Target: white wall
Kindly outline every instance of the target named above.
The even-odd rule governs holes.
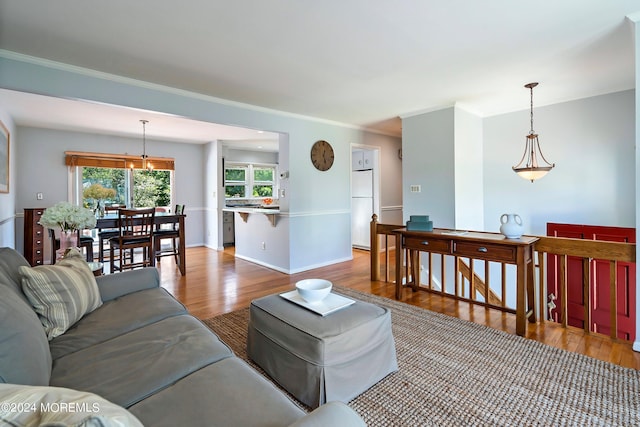
[[[15,200],[16,190],[15,190],[17,171],[16,166],[16,145],[15,141],[17,136],[13,120],[4,109],[3,100],[0,98],[0,119],[9,132],[10,136],[9,159],[9,193],[0,193],[0,247],[15,247]]]
[[[519,177],[511,169],[521,158],[530,125],[529,109],[484,119],[484,230],[498,232],[502,213],[517,213],[523,218],[526,234],[545,235],[547,222],[571,223],[628,227],[635,227],[635,96],[632,90],[542,107],[534,107],[534,129],[539,135],[542,150],[546,158],[557,166],[544,177],[532,183]]]
[[[222,213],[221,209],[224,205],[224,190],[221,177],[222,172],[221,159],[222,144],[218,141],[213,141],[203,146],[203,187],[204,205],[205,209],[204,214],[203,232],[204,246],[215,249],[222,248],[222,238],[223,234]]]
[[[403,118],[402,122],[403,130],[403,139],[402,143],[403,155],[402,181],[403,185],[403,213],[404,221],[408,220],[410,215],[429,215],[436,228],[451,228],[455,227],[454,124],[454,108],[447,108],[442,110]],[[410,193],[410,185],[421,185],[421,193]]]
[[[457,106],[454,109],[455,128],[454,143],[455,185],[454,195],[455,199],[455,228],[463,230],[482,230],[484,226],[483,203],[484,194],[483,185],[483,137],[482,132],[483,126],[481,118]]]

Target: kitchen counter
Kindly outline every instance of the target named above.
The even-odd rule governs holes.
[[[246,224],[249,214],[262,214],[266,215],[270,222],[272,226],[276,226],[276,216],[280,214],[279,206],[267,207],[226,207],[221,210],[229,212],[237,212]]]

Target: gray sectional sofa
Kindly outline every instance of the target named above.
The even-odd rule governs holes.
[[[59,336],[48,340],[40,320],[22,289],[21,266],[28,266],[26,260],[12,248],[0,248],[0,403],[6,402],[0,409],[0,424],[11,417],[6,411],[21,409],[18,405],[5,405],[16,390],[30,396],[48,389],[47,399],[53,399],[57,392],[89,392],[125,409],[146,426],[335,426],[363,426],[363,420],[345,404],[334,402],[324,405],[308,414],[293,403],[289,398],[240,359],[212,332],[197,319],[187,313],[185,307],[159,286],[158,271],[151,268],[98,277],[96,281],[102,303]],[[100,415],[107,416],[109,412],[104,406]],[[135,425],[125,421],[117,425]],[[62,393],[60,400],[69,399]]]

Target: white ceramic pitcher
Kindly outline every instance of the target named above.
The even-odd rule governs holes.
[[[521,237],[523,233],[523,224],[522,220],[518,214],[503,214],[500,218],[501,224],[500,228],[500,232],[506,237],[510,239],[516,239]]]

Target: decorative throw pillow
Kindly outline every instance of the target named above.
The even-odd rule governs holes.
[[[60,335],[85,315],[102,305],[98,287],[93,273],[80,252],[72,248],[65,257],[54,265],[32,267],[22,266],[18,268],[21,275],[23,291],[39,316],[49,341]]]
[[[29,386],[10,384],[0,384],[0,424],[11,426],[86,427],[142,427],[142,423],[132,414],[125,409],[95,394],[65,388],[41,386]]]

